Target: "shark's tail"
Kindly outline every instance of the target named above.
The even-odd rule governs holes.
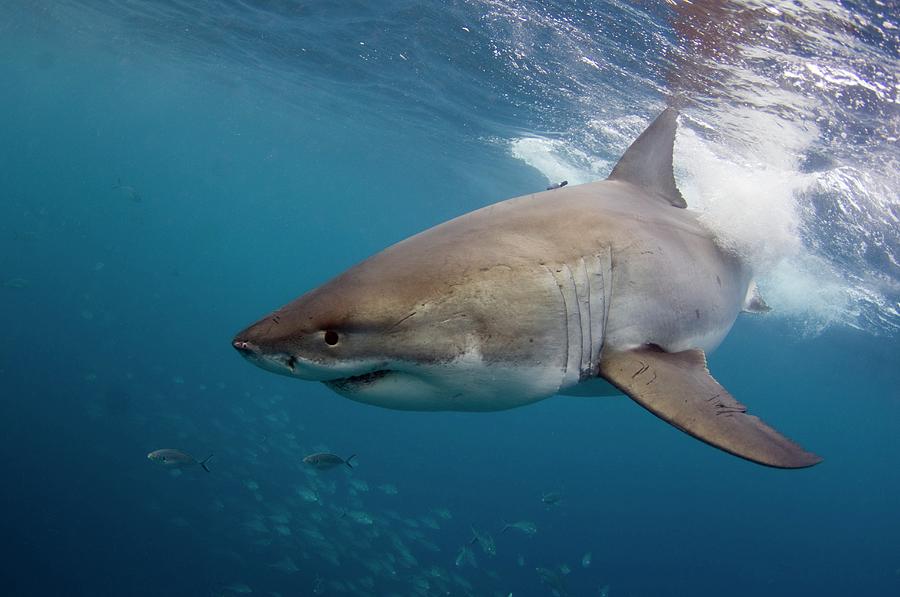
[[[344,464],[351,469],[355,468],[354,467],[351,463],[351,462],[356,456],[356,454],[353,454],[346,459],[345,458]]]
[[[211,472],[209,468],[207,466],[207,462],[215,455],[211,454],[204,459],[205,460],[200,461],[200,465],[205,471],[209,473]]]

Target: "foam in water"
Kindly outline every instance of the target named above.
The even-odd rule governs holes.
[[[593,159],[586,153],[560,140],[537,137],[524,137],[511,141],[510,149],[513,156],[540,171],[551,182],[555,183],[565,180],[574,185],[589,182],[603,176],[602,172],[608,172],[612,165],[603,160]]]
[[[691,208],[701,213],[701,220],[715,232],[720,243],[738,253],[751,266],[766,299],[776,314],[789,318],[807,332],[817,332],[836,322],[852,323],[850,289],[827,261],[806,246],[802,235],[803,217],[800,198],[816,180],[815,175],[799,172],[799,158],[815,137],[809,131],[765,114],[746,113],[739,116],[764,142],[747,151],[706,141],[689,127],[682,127],[676,140],[676,176]]]

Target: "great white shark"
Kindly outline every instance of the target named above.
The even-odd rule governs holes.
[[[346,398],[391,409],[488,411],[515,408],[558,394],[596,395],[625,394],[657,416],[706,443],[754,462],[779,468],[806,468],[821,460],[752,415],[708,373],[705,355],[721,344],[740,312],[768,309],[756,291],[750,268],[691,213],[675,183],[672,165],[677,112],[667,108],[630,146],[606,180],[513,198],[473,211],[420,233],[383,250],[241,331],[232,345],[253,364],[280,374],[323,383]]]

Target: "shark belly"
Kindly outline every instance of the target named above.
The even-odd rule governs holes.
[[[482,412],[506,410],[526,405],[552,396],[560,386],[562,372],[557,366],[539,364],[523,365],[512,363],[486,363],[478,353],[473,351],[454,361],[428,367],[417,366],[414,373],[392,372],[365,393],[345,386],[331,388],[346,398],[367,404],[396,410]]]

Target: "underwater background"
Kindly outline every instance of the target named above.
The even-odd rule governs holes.
[[[590,595],[623,596],[900,595],[900,150],[900,12],[894,2],[617,2],[473,0],[379,2],[12,0],[0,3],[0,426],[4,463],[0,509],[2,595]],[[813,469],[783,472],[745,462],[691,439],[624,398],[554,398],[521,409],[492,413],[420,413],[383,410],[345,400],[318,384],[278,377],[246,364],[229,345],[237,330],[391,243],[464,212],[566,179],[571,184],[604,178],[621,153],[669,101],[682,109],[675,151],[676,178],[691,209],[753,264],[771,314],[742,316],[709,363],[715,377],[762,419],[826,459]],[[145,458],[157,448],[180,448],[200,459],[214,453],[209,468],[168,471]],[[302,457],[321,450],[356,456],[354,470],[312,471]]]

